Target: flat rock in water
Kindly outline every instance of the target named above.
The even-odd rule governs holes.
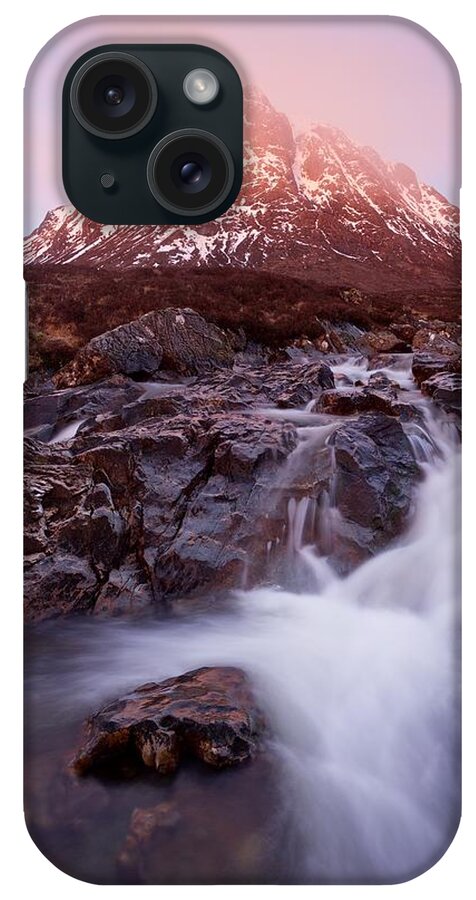
[[[392,398],[384,391],[365,389],[361,391],[354,389],[345,389],[324,391],[314,407],[314,411],[327,414],[347,416],[362,412],[370,412],[375,411],[384,413],[388,415],[397,415],[393,408]]]
[[[158,683],[148,683],[105,707],[87,721],[85,738],[71,766],[79,775],[106,765],[115,758],[130,756],[134,759],[141,759],[144,765],[164,775],[175,772],[185,754],[192,755],[215,769],[245,762],[257,754],[264,729],[264,718],[257,706],[247,677],[240,669],[232,667],[204,667]]]

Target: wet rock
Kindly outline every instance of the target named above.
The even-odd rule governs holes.
[[[160,368],[188,375],[207,371],[219,366],[231,366],[236,349],[229,335],[207,321],[191,309],[166,309],[148,313],[133,321],[93,338],[85,347],[81,349],[72,361],[55,375],[54,380],[58,387],[71,387],[100,380],[116,373],[138,377],[153,376]]]
[[[398,368],[402,365],[402,353],[379,353],[377,354],[371,354],[368,359],[368,364],[369,368],[374,370]]]
[[[462,382],[460,374],[449,372],[441,372],[422,382],[421,387],[422,392],[428,396],[436,403],[448,412],[453,413],[460,413],[462,400]]]
[[[425,429],[425,416],[423,407],[421,405],[407,402],[401,400],[397,400],[392,403],[393,414],[396,415],[401,423],[406,423],[413,422]]]
[[[325,390],[333,389],[335,386],[334,376],[332,371],[330,367],[324,364],[321,366],[317,376],[319,385]]]
[[[396,415],[393,406],[393,398],[388,396],[384,392],[369,390],[364,388],[364,390],[344,389],[325,391],[316,403],[313,411],[333,415],[340,415],[345,416],[363,412],[376,411],[382,412],[388,415]]]
[[[205,667],[159,683],[146,684],[108,705],[89,719],[85,729],[85,737],[72,763],[73,770],[82,774],[98,767],[103,767],[116,758],[123,756],[142,759],[144,766],[155,769],[159,774],[169,775],[175,771],[185,755],[194,756],[215,769],[243,763],[257,754],[264,731],[264,719],[255,702],[248,679],[240,669],[229,667]]]
[[[163,491],[166,502],[159,510],[160,516],[165,517],[170,509],[179,523],[171,541],[162,548],[154,521],[156,502],[154,494],[146,505],[145,531],[146,559],[153,574],[154,593],[171,599],[186,593],[197,595],[212,588],[221,590],[241,585],[246,572],[247,584],[255,584],[266,575],[266,545],[280,536],[282,528],[282,516],[269,514],[267,510],[270,490],[277,483],[278,473],[285,458],[296,445],[295,430],[277,422],[273,423],[236,415],[211,422],[206,439],[207,457],[185,460],[179,478],[186,482],[176,505],[165,484]],[[175,460],[173,466],[178,475],[178,467]]]
[[[412,373],[418,385],[435,375],[441,374],[446,371],[458,371],[461,365],[459,356],[449,356],[433,351],[424,350],[415,352],[412,363]]]
[[[57,440],[65,426],[72,422],[86,422],[104,414],[110,414],[139,399],[143,393],[143,388],[128,378],[121,375],[116,375],[94,385],[55,392],[53,384],[45,384],[34,394],[27,394],[24,401],[24,425],[26,433],[40,440]]]
[[[389,331],[402,341],[409,345],[411,345],[417,329],[416,325],[409,323],[397,323],[391,323],[389,327]]]
[[[441,354],[445,356],[456,356],[460,354],[460,329],[458,325],[454,323],[441,323],[435,322],[417,331],[414,336],[412,346],[415,351],[420,350],[430,351]]]
[[[160,844],[161,832],[170,831],[175,834],[181,822],[181,817],[176,804],[172,801],[163,801],[155,806],[147,808],[135,808],[132,814],[127,835],[117,857],[117,865],[125,881],[139,883],[145,880],[143,869],[147,870],[144,861],[144,856],[146,861],[153,845]]]
[[[335,381],[337,386],[352,387],[354,384],[353,380],[349,376],[342,372],[338,372],[334,374]]]
[[[148,806],[135,808],[132,812],[127,832],[117,855],[117,865],[123,882],[137,884],[230,884],[261,883],[269,872],[269,880],[276,880],[283,848],[277,835],[276,801],[283,772],[266,750],[245,765],[225,768],[218,772],[204,772],[202,767],[182,767],[174,778],[172,786],[162,786],[160,801]],[[204,810],[206,810],[206,823],[204,827]],[[90,779],[79,779],[85,784]]]
[[[367,344],[371,349],[380,353],[407,352],[412,349],[407,340],[403,340],[391,332],[387,331],[371,332],[365,335],[365,340]]]
[[[87,559],[62,550],[53,554],[46,552],[28,556],[25,565],[25,621],[36,621],[54,616],[90,611],[97,583],[97,576]]]
[[[334,377],[331,368],[324,364],[313,364],[305,366],[294,367],[294,374],[288,368],[284,373],[283,381],[286,386],[283,390],[272,398],[278,407],[282,408],[297,407],[303,406],[315,397],[320,395],[323,390],[335,387]],[[276,374],[279,379],[279,373]]]
[[[93,608],[94,615],[110,617],[119,616],[126,614],[136,614],[149,609],[153,603],[153,595],[151,587],[142,570],[132,557],[131,561],[127,561],[118,569],[110,569],[106,583],[100,589]]]
[[[185,595],[201,595],[242,585],[245,574],[250,585],[266,577],[267,543],[282,535],[282,513],[270,514],[266,504],[283,462],[298,442],[294,427],[288,423],[240,413],[210,413],[192,403],[187,415],[147,417],[131,426],[77,436],[70,448],[27,441],[25,501],[26,543],[27,551],[25,583],[27,621],[81,610],[116,615],[123,611],[141,611],[147,602],[164,603]]]
[[[411,445],[400,424],[395,418],[376,413],[362,415],[357,421],[344,424],[334,433],[333,442],[335,453],[335,502],[341,518],[335,550],[335,558],[347,569],[374,553],[402,531],[412,507],[412,495],[420,475]]]
[[[249,366],[264,365],[268,364],[270,357],[270,351],[261,345],[251,341],[247,342],[242,350],[237,351],[234,362],[235,368],[242,366]]]
[[[368,393],[377,392],[385,394],[392,400],[396,400],[397,398],[399,386],[398,382],[392,380],[382,372],[374,372],[369,376],[368,383],[368,387],[364,390]]]

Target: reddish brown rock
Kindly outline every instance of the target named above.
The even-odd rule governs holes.
[[[404,322],[396,322],[390,324],[389,331],[404,342],[411,345],[417,329],[416,325]]]
[[[396,400],[398,395],[399,384],[380,371],[374,372],[369,376],[368,385],[364,390],[365,393],[379,392],[387,395],[389,399]]]
[[[390,415],[396,415],[393,406],[392,399],[382,392],[367,390],[360,391],[352,389],[335,390],[325,391],[316,403],[313,411],[334,415],[355,415],[356,413],[377,411]]]
[[[302,406],[321,394],[322,390],[335,388],[334,376],[330,367],[324,364],[316,363],[303,366],[288,367],[283,379],[283,389],[272,398],[279,408],[290,408]],[[271,386],[266,388],[269,390]]]
[[[456,323],[433,322],[417,331],[414,336],[412,346],[414,350],[423,350],[441,354],[447,356],[459,355],[461,351],[460,326]]]
[[[276,800],[283,777],[282,768],[270,751],[266,749],[248,764],[225,768],[218,772],[205,771],[205,767],[182,767],[170,784],[162,783],[157,801],[132,809],[128,828],[116,858],[122,882],[138,884],[224,884],[262,883],[267,874],[276,882],[279,877],[283,846]],[[84,785],[89,779],[79,779]]]
[[[379,353],[405,352],[411,349],[407,340],[403,340],[399,337],[391,332],[387,331],[382,331],[380,332],[371,332],[365,335],[365,340],[368,346]]]
[[[267,875],[276,882],[279,877],[283,848],[276,800],[283,775],[279,762],[267,751],[260,753],[250,764],[228,768],[211,774],[203,771],[181,769],[170,787],[163,786],[158,802],[132,811],[127,833],[117,855],[117,863],[123,882],[139,884],[225,884],[262,883]]]
[[[241,763],[255,756],[258,751],[264,728],[264,719],[255,702],[248,679],[240,669],[229,667],[200,668],[164,682],[144,684],[131,693],[113,702],[90,718],[85,729],[85,738],[72,763],[73,768],[79,775],[106,764],[113,759],[123,756],[142,759],[145,766],[156,769],[160,774],[170,774],[175,771],[184,755],[193,755],[211,767],[220,768]]]
[[[164,801],[155,806],[147,808],[136,808],[132,813],[128,832],[117,856],[117,866],[125,879],[137,882],[138,878],[144,879],[141,870],[145,868],[143,861],[153,843],[160,844],[161,831],[171,831],[174,835],[181,821],[181,817],[176,805],[170,801]]]

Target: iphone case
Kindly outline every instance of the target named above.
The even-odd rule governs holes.
[[[82,21],[56,36],[33,62],[26,88],[26,216],[25,273],[28,302],[28,375],[25,386],[26,816],[31,837],[48,859],[68,874],[93,883],[388,883],[406,880],[431,867],[449,847],[460,816],[459,613],[460,308],[459,175],[459,79],[453,62],[440,43],[410,21],[388,18],[231,18],[106,17]],[[236,65],[245,91],[244,185],[235,204],[217,220],[198,226],[109,226],[87,220],[68,203],[61,180],[61,87],[73,61],[90,48],[120,43],[196,43],[218,49]]]

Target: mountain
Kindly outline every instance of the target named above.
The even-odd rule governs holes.
[[[242,191],[234,207],[216,221],[195,227],[105,226],[87,220],[69,205],[52,210],[25,242],[25,264],[33,266],[63,264],[100,271],[179,266],[194,268],[231,266],[295,276],[327,285],[347,285],[374,292],[424,292],[457,293],[459,288],[459,211],[431,186],[420,183],[415,173],[403,163],[385,163],[373,149],[357,145],[340,130],[327,125],[315,125],[306,134],[295,135],[286,116],[275,111],[264,95],[256,89],[247,91],[245,103],[245,173]]]

